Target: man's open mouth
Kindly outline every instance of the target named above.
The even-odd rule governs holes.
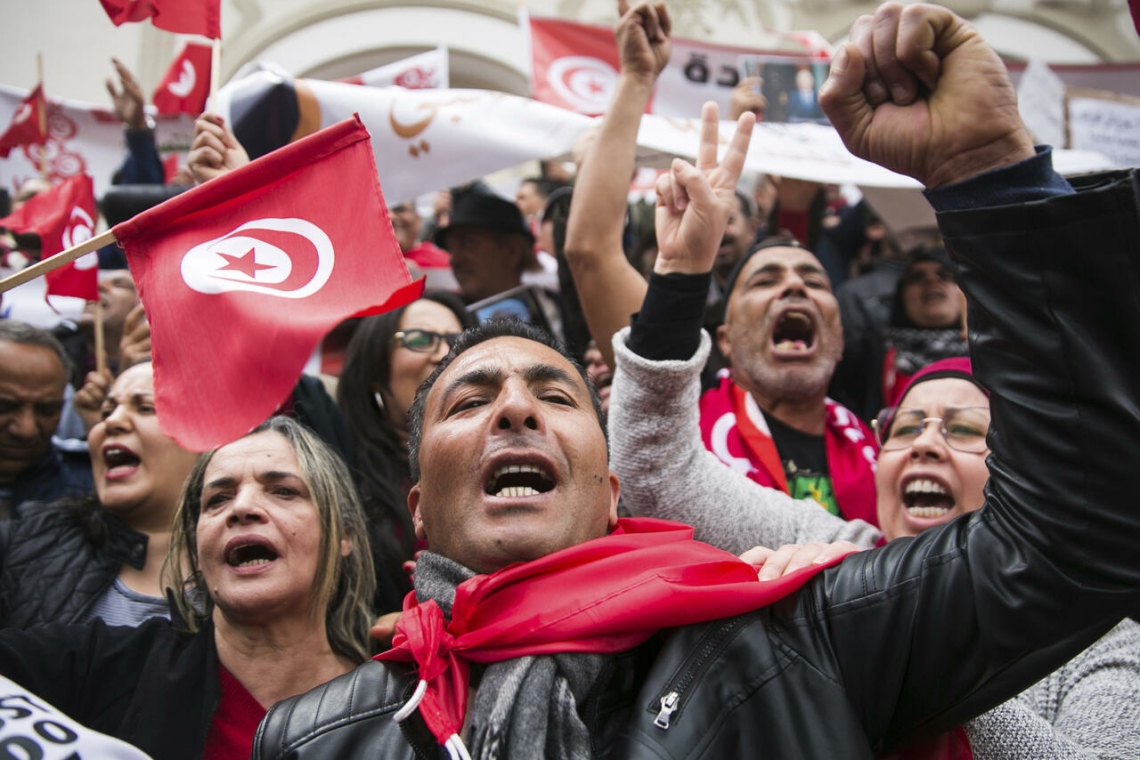
[[[814,320],[806,313],[798,311],[787,311],[778,318],[772,336],[773,347],[779,351],[809,351],[814,345],[816,330]]]
[[[485,486],[485,493],[503,498],[534,496],[551,491],[555,485],[554,481],[551,477],[542,467],[528,464],[502,466],[496,470]]]

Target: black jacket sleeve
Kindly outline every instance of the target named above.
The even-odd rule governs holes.
[[[813,638],[811,657],[833,662],[876,750],[890,748],[909,735],[946,730],[1014,695],[1079,652],[1133,608],[1140,589],[1140,512],[1131,498],[1140,488],[1140,386],[1134,357],[1140,344],[1140,176],[1134,171],[1089,179],[1075,194],[1015,205],[941,213],[938,219],[968,301],[971,352],[975,375],[991,392],[990,475],[984,508],[942,527],[851,558],[820,576],[802,601],[803,621],[823,621]]]

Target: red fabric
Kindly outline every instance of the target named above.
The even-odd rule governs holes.
[[[204,451],[236,439],[266,418],[289,392],[320,339],[343,319],[361,313],[376,313],[406,304],[421,294],[422,282],[411,282],[384,204],[367,131],[357,117],[329,127],[182,194],[112,229],[124,248],[150,323],[157,409],[163,431],[189,450]]]
[[[706,392],[701,399],[701,434],[705,447],[726,464],[761,485],[789,492],[782,461],[759,410],[746,392],[736,386],[727,373],[722,376],[719,386]],[[870,429],[852,412],[829,398],[826,402],[825,447],[829,472],[837,503],[846,519],[861,519],[878,526],[874,475],[877,447]]]
[[[529,18],[529,25],[532,71],[532,99],[591,115],[599,115],[605,111],[608,94],[620,66],[614,33],[611,28],[546,18]]]
[[[1140,0],[1129,0],[1129,5],[1136,30],[1139,35],[1140,33]]]
[[[809,235],[810,229],[808,212],[787,210],[781,209],[778,214],[777,227],[780,233],[786,232],[803,245],[810,246]]]
[[[762,607],[795,592],[819,571],[837,562],[803,569],[775,581],[757,582],[755,569],[729,553],[692,540],[693,528],[678,523],[644,518],[620,520],[613,533],[529,562],[515,564],[490,575],[479,575],[459,585],[449,625],[434,600],[417,604],[414,593],[407,596],[391,649],[374,659],[416,663],[428,690],[418,709],[441,744],[460,730],[466,711],[469,662],[488,663],[524,656],[576,652],[615,654],[635,647],[660,629],[730,617]]]
[[[220,0],[99,0],[113,23],[117,26],[130,22],[140,22],[152,17],[153,26],[170,32],[201,35],[214,39],[220,39]]]
[[[217,668],[220,690],[220,698],[209,728],[201,760],[247,760],[251,754],[253,741],[257,728],[267,711],[228,670],[218,663]]]
[[[0,226],[18,233],[36,233],[41,239],[41,258],[46,259],[90,239],[94,234],[96,210],[92,178],[82,173],[36,195],[11,215],[0,220]],[[97,278],[98,258],[94,251],[46,274],[47,295],[71,296],[93,301],[99,299]]]
[[[424,242],[404,254],[406,258],[412,261],[422,268],[450,268],[450,257],[447,252],[439,248],[429,241]]]
[[[10,124],[0,137],[0,158],[8,158],[12,149],[21,146],[35,144],[43,144],[47,141],[46,120],[47,103],[41,85],[37,85],[21,102],[14,113]]]
[[[210,84],[212,50],[211,46],[188,43],[178,57],[173,62],[155,91],[152,100],[160,114],[178,114],[183,113],[196,117],[205,110]]]
[[[180,168],[179,161],[179,155],[176,153],[172,153],[162,160],[164,175],[164,182],[169,185]]]

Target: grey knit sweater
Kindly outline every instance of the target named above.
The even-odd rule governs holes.
[[[757,545],[775,547],[791,543],[848,540],[863,548],[873,548],[881,534],[863,521],[845,521],[826,512],[812,501],[797,501],[778,491],[764,487],[731,470],[702,446],[699,425],[700,371],[710,350],[710,338],[702,331],[700,347],[690,361],[650,361],[630,351],[626,345],[629,328],[614,336],[615,368],[608,422],[612,468],[621,481],[624,504],[636,515],[678,520],[694,526],[696,538],[737,554]],[[1140,625],[1127,619],[1066,665],[1020,695],[965,725],[976,760],[1120,759],[1140,760]]]

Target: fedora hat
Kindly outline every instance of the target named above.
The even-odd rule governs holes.
[[[453,228],[464,227],[478,227],[499,232],[519,234],[525,236],[533,245],[535,238],[518,208],[515,204],[496,195],[484,192],[473,191],[466,193],[454,208],[449,224],[436,229],[433,235],[433,243],[446,250],[445,241],[447,232]]]

